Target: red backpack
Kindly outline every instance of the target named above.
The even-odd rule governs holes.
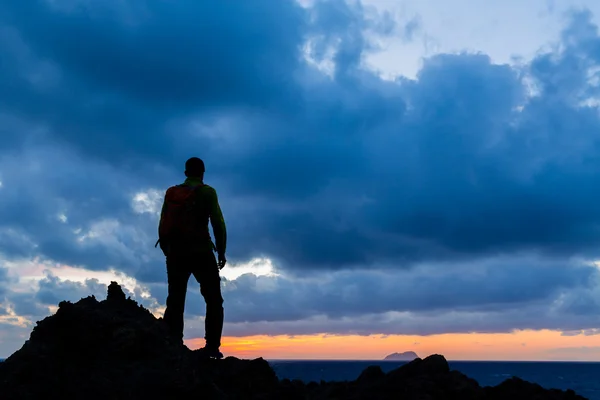
[[[158,232],[159,238],[155,245],[156,248],[160,241],[163,252],[167,246],[174,244],[184,247],[198,243],[205,237],[208,231],[201,223],[201,205],[198,201],[198,189],[203,188],[204,184],[196,186],[179,185],[170,187],[166,192],[164,209],[160,220]]]

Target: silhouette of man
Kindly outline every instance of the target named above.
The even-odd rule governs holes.
[[[206,302],[205,331],[206,346],[199,350],[205,357],[222,358],[223,354],[219,351],[223,325],[224,314],[219,271],[226,265],[226,227],[215,189],[204,183],[205,164],[201,159],[194,157],[187,160],[185,164],[185,172],[186,178],[183,184],[170,187],[165,194],[159,225],[159,239],[160,247],[166,257],[166,265],[168,281],[168,291],[164,321],[176,338],[183,339],[184,317],[184,310],[188,281],[192,274],[200,285],[200,291]],[[215,238],[215,245],[211,240],[208,225],[210,220]],[[218,262],[215,256],[215,249],[218,255]]]

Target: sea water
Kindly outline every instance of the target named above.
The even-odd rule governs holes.
[[[494,386],[511,377],[516,376],[529,382],[536,383],[545,388],[572,389],[578,394],[591,400],[600,400],[600,362],[527,362],[449,361],[450,368],[461,372],[471,378],[475,379],[482,386]],[[379,365],[385,373],[406,363],[399,361],[324,361],[273,360],[269,362],[280,379],[298,379],[306,382],[323,380],[328,381],[335,380],[339,381],[356,379],[364,369],[371,365]]]

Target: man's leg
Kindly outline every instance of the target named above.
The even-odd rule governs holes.
[[[190,270],[184,258],[167,257],[168,294],[166,301],[166,309],[164,315],[164,320],[167,325],[174,336],[183,340],[185,301],[188,281],[191,274]]]
[[[223,298],[221,293],[220,278],[219,271],[214,254],[211,252],[202,258],[202,263],[194,274],[200,285],[200,291],[206,302],[205,333],[206,347],[210,349],[218,350],[221,344],[222,331],[224,320]]]

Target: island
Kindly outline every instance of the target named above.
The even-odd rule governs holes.
[[[420,357],[414,352],[412,351],[408,351],[406,352],[398,353],[394,353],[390,354],[384,358],[384,361],[412,361]]]

